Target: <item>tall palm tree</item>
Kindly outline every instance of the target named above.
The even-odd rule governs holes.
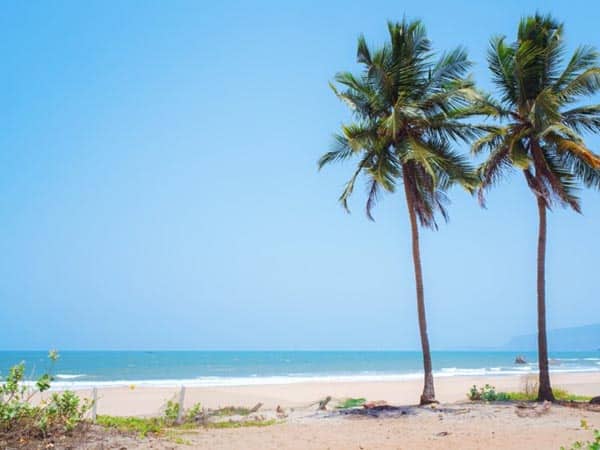
[[[394,192],[398,183],[402,181],[410,221],[418,316],[424,368],[424,388],[420,400],[421,405],[435,402],[431,357],[427,330],[419,239],[419,226],[436,229],[436,212],[446,219],[447,189],[456,182],[469,190],[475,189],[478,179],[465,158],[450,147],[454,140],[469,141],[478,136],[479,128],[459,120],[477,113],[472,103],[479,98],[472,81],[463,77],[470,66],[465,50],[460,48],[445,54],[435,61],[424,27],[420,21],[388,23],[389,42],[375,50],[370,49],[363,36],[358,39],[357,60],[363,70],[356,76],[347,72],[337,74],[335,80],[343,90],[331,86],[337,96],[351,108],[355,121],[342,127],[342,132],[336,135],[334,148],[319,159],[319,167],[354,157],[358,158],[358,164],[339,199],[346,209],[358,177],[362,175],[366,176],[368,195],[366,205],[367,216],[372,220],[372,209],[381,191]]]
[[[578,184],[600,188],[600,158],[587,147],[580,133],[600,131],[600,105],[582,105],[583,98],[600,91],[600,70],[597,52],[591,47],[583,46],[576,49],[566,64],[564,62],[563,25],[550,17],[537,14],[521,20],[518,30],[517,41],[511,44],[505,43],[505,37],[492,38],[488,55],[488,63],[500,97],[498,101],[489,98],[487,107],[506,122],[474,142],[473,150],[476,154],[487,148],[489,156],[480,168],[482,183],[479,192],[480,200],[483,204],[485,190],[500,180],[510,167],[521,171],[536,200],[539,217],[539,231],[537,253],[537,298],[538,322],[539,400],[554,400],[549,377],[546,326],[545,273],[546,232],[546,212],[554,204],[567,206],[580,213],[580,203],[575,191]]]

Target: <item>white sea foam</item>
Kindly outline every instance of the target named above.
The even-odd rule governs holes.
[[[399,374],[379,374],[375,373],[352,375],[323,375],[297,374],[285,376],[216,377],[201,377],[189,379],[135,380],[94,381],[71,381],[63,378],[63,381],[57,381],[52,384],[52,390],[62,390],[66,389],[77,390],[90,389],[94,387],[174,387],[183,385],[187,387],[251,386],[260,385],[280,385],[302,383],[320,383],[391,381],[402,381],[420,379],[423,375],[422,371]],[[517,366],[484,368],[463,368],[449,367],[434,371],[434,376],[442,378],[460,376],[483,376],[490,375],[494,376],[517,375],[528,373],[537,372],[537,365],[522,367]],[[551,367],[551,373],[600,372],[600,367],[591,366],[587,367]],[[595,364],[600,365],[600,361]]]
[[[533,370],[535,368],[529,365],[521,365],[523,366],[518,366],[513,369],[514,370],[519,371],[516,373],[521,372],[529,372]]]
[[[485,375],[488,369],[484,368],[463,369],[459,368],[453,367],[451,368],[442,368],[440,372],[435,375],[440,376],[470,376]]]
[[[57,379],[65,379],[65,380],[81,378],[87,376],[84,374],[58,374],[54,376]]]

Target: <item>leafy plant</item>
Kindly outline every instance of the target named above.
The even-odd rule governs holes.
[[[180,407],[178,403],[174,401],[170,400],[167,403],[164,414],[164,418],[167,423],[171,425],[177,422]]]
[[[198,419],[197,418],[201,416],[203,412],[202,408],[201,403],[196,403],[189,409],[185,412],[184,418],[184,422],[186,423],[190,423],[194,422]]]
[[[348,398],[338,405],[337,406],[338,409],[345,409],[357,407],[362,406],[366,402],[366,398]]]
[[[526,384],[521,392],[497,392],[494,386],[487,384],[479,389],[476,385],[472,386],[467,395],[468,398],[473,401],[536,401],[538,396],[537,389],[530,389],[530,385]],[[558,388],[553,390],[556,400],[567,401],[589,401],[590,397],[572,394],[563,389]]]
[[[475,385],[472,386],[468,394],[468,398],[473,401],[505,401],[510,400],[509,395],[505,393],[501,392],[496,392],[495,387],[487,384],[480,388]]]
[[[32,438],[44,438],[56,434],[69,434],[82,424],[85,415],[90,408],[92,404],[89,400],[82,401],[75,393],[68,391],[60,393],[53,393],[50,398],[35,405],[31,401],[34,396],[50,389],[52,380],[51,371],[53,365],[59,358],[57,351],[51,351],[48,356],[51,363],[50,370],[46,373],[42,374],[31,387],[26,384],[24,378],[25,364],[22,362],[10,368],[7,378],[0,386],[0,431],[6,436],[7,440],[26,440]]]
[[[584,442],[580,441],[577,441],[571,445],[572,446],[568,448],[561,445],[561,450],[600,450],[600,430],[594,430],[594,437],[593,441],[588,441]]]

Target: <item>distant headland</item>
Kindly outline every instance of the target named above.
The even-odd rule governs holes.
[[[549,351],[591,351],[600,350],[600,324],[593,324],[584,326],[555,329],[548,332]],[[503,347],[508,350],[522,350],[524,351],[537,349],[537,334],[529,334],[513,337]]]

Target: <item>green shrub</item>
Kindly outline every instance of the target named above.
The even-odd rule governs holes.
[[[196,403],[189,409],[185,412],[184,419],[184,423],[192,423],[197,421],[198,417],[200,417],[203,413],[201,404],[200,403]]]
[[[356,407],[363,406],[367,399],[363,398],[348,398],[343,401],[343,402],[336,406],[336,408],[341,409],[355,408]]]
[[[504,401],[508,400],[507,395],[508,394],[496,392],[495,387],[487,384],[480,388],[475,385],[473,385],[467,395],[470,400],[475,401]]]
[[[566,401],[579,401],[588,402],[593,397],[589,396],[586,396],[573,394],[564,389],[558,388],[553,388],[554,395],[557,400]]]
[[[179,415],[179,403],[175,402],[176,401],[169,400],[167,403],[164,414],[165,421],[168,425],[172,425],[176,423]]]
[[[8,440],[38,438],[43,438],[57,434],[66,434],[70,433],[83,422],[84,416],[91,407],[91,402],[86,400],[82,402],[78,396],[72,392],[54,393],[50,398],[35,405],[31,401],[34,396],[48,390],[52,381],[50,371],[40,376],[32,387],[28,387],[24,382],[25,364],[20,363],[10,369],[7,378],[0,386],[0,432],[4,434]],[[51,350],[49,357],[52,366],[59,357],[57,352]]]
[[[525,386],[523,390],[519,392],[496,392],[495,387],[487,384],[483,387],[479,388],[474,384],[467,395],[470,400],[475,401],[537,401],[537,390],[531,388],[529,384]],[[563,389],[555,388],[553,390],[556,400],[563,401],[589,401],[591,397],[572,394]]]
[[[578,441],[573,444],[569,448],[569,450],[600,450],[600,430],[594,430],[594,441],[585,441],[587,442]],[[567,447],[561,446],[561,450],[568,450]]]
[[[120,417],[104,415],[99,415],[96,419],[96,423],[106,428],[111,428],[123,432],[133,432],[138,433],[140,437],[146,437],[150,433],[160,433],[164,426],[164,422],[159,418]]]
[[[178,402],[169,400],[166,405],[164,413],[162,417],[165,425],[170,426],[177,424],[178,420],[180,407]],[[196,403],[190,408],[182,412],[179,425],[195,423],[202,414],[202,407],[200,403]]]

